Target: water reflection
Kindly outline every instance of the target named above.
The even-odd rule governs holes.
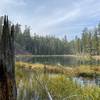
[[[87,65],[85,64],[90,65],[99,65],[100,64],[100,60],[94,59],[92,58],[88,59],[84,59],[84,58],[71,55],[35,55],[33,56],[24,56],[16,57],[17,62],[18,61],[21,61],[35,63],[40,63],[45,64],[56,65],[60,64],[58,65],[69,66],[73,66],[71,67],[75,66],[82,65]]]
[[[96,85],[100,87],[100,77],[99,77],[95,79],[89,79],[81,77],[74,77],[73,80],[74,82],[82,86],[87,86],[85,85],[91,86],[95,86]]]

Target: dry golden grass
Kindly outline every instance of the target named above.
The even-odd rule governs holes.
[[[74,74],[74,69],[69,67],[57,66],[51,65],[37,64],[39,63],[35,64],[28,63],[22,62],[16,62],[16,66],[18,67],[25,68],[33,70],[41,70],[46,72],[49,73],[61,74],[72,75]]]
[[[78,67],[72,67],[74,68],[69,67],[57,66],[52,65],[48,65],[38,64],[39,63],[35,64],[28,63],[22,62],[16,62],[16,66],[19,67],[26,69],[37,70],[37,71],[40,70],[43,72],[47,73],[60,74],[64,74],[70,76],[80,76],[81,74],[85,74],[85,76],[89,76],[87,77],[92,76],[93,76],[94,73],[96,73],[100,75],[100,66],[92,66],[92,67],[88,65],[82,65]]]

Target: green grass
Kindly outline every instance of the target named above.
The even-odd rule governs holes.
[[[22,63],[17,63],[16,66],[16,78],[18,90],[18,100],[31,100],[32,96],[36,94],[40,99],[38,100],[46,100],[48,99],[47,94],[45,87],[46,85],[46,87],[50,93],[53,99],[54,100],[99,100],[100,98],[100,88],[96,86],[88,86],[82,87],[73,82],[71,78],[69,78],[68,74],[56,73],[49,73],[49,75],[47,71],[47,73],[42,73],[44,72],[42,67],[44,66],[41,64],[35,64],[37,65]],[[84,73],[86,70],[84,66],[77,70],[81,72],[83,71]],[[95,69],[93,68],[87,68],[87,72],[91,72]],[[98,71],[97,68],[96,70]]]

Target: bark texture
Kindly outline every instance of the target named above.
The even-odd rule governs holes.
[[[4,16],[4,21],[3,28],[0,40],[0,100],[16,100],[17,98],[17,91],[16,87],[15,74],[15,56],[14,41],[14,26],[9,25],[8,17],[6,16]]]

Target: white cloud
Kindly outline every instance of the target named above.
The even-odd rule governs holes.
[[[39,32],[44,32],[49,29],[50,31],[51,27],[55,27],[55,26],[60,24],[64,22],[66,22],[66,24],[67,24],[74,20],[80,16],[80,9],[77,9],[77,8],[71,11],[67,12],[65,11],[67,10],[63,11],[59,11],[49,17],[39,18],[43,20],[40,20],[36,18],[35,21],[36,22],[38,23],[34,24],[34,21],[32,22],[33,24],[32,23],[33,27],[33,30]]]
[[[27,4],[25,1],[21,0],[2,0],[0,3],[0,15],[8,14],[9,15],[14,15],[12,14],[16,12],[17,15],[17,9],[25,7]],[[20,11],[19,10],[19,12],[20,12]],[[21,15],[20,14],[20,16],[21,16]],[[16,20],[16,19],[15,18],[15,20]]]
[[[21,0],[2,0],[4,1],[0,2],[0,5],[3,6],[9,5],[20,6],[25,6],[26,5],[25,1]]]
[[[48,19],[48,21],[46,25],[44,26],[49,26],[58,24],[64,21],[67,21],[68,22],[76,18],[77,17],[78,17],[80,10],[79,9],[75,9],[75,10],[68,12],[67,11],[64,15],[58,16],[56,17],[58,18],[52,19]]]

